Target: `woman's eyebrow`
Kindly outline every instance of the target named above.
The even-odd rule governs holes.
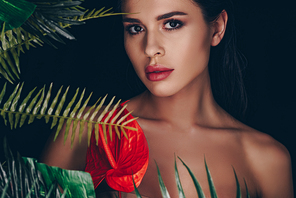
[[[156,17],[157,21],[164,19],[166,19],[176,15],[187,15],[187,13],[182,12],[178,11],[174,11],[172,12],[166,13],[157,17],[157,19]]]
[[[174,11],[172,12],[167,13],[157,16],[156,19],[157,21],[169,18],[176,15],[187,15],[187,13],[182,12],[178,11]],[[141,21],[139,19],[124,17],[122,21],[123,22],[137,23],[141,23]]]
[[[135,23],[141,23],[141,21],[137,19],[133,18],[124,17],[122,20],[122,22],[126,22]]]

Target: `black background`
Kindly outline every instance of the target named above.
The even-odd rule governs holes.
[[[258,130],[270,135],[287,147],[291,155],[293,169],[296,169],[295,125],[296,99],[295,88],[296,82],[295,78],[296,36],[296,9],[293,5],[293,1],[256,1],[236,0],[236,23],[238,31],[238,46],[248,60],[248,65],[244,78],[247,90],[249,102],[245,123]],[[36,86],[41,89],[45,83],[48,87],[50,83],[54,83],[54,94],[61,85],[70,86],[69,96],[73,96],[74,92],[78,87],[85,88],[87,94],[94,92],[90,104],[95,102],[99,97],[109,93],[109,100],[113,95],[125,100],[139,93],[136,89],[134,74],[128,70],[131,66],[124,52],[120,16],[115,17],[111,16],[87,21],[86,25],[73,27],[69,30],[76,36],[77,41],[65,41],[66,45],[55,43],[58,50],[46,45],[42,47],[32,48],[21,55],[21,80],[25,82],[24,94]],[[12,148],[19,151],[21,155],[38,158],[50,132],[50,125],[45,125],[43,120],[37,121],[30,125],[26,125],[20,129],[11,131],[6,127],[1,119],[1,136],[6,135]],[[87,8],[116,7],[115,1],[94,1],[88,0],[81,5]],[[1,88],[5,81],[0,78]],[[8,85],[8,89],[14,87]]]

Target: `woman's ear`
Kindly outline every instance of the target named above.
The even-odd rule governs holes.
[[[226,11],[224,9],[220,14],[218,18],[213,22],[213,27],[214,31],[211,44],[213,46],[217,46],[220,42],[224,36],[226,29],[228,19],[228,15]]]

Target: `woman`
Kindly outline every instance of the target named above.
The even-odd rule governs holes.
[[[228,0],[197,1],[183,0],[123,0],[122,5],[122,11],[126,13],[138,13],[123,15],[125,49],[138,76],[147,88],[145,92],[129,100],[127,110],[134,110],[132,116],[139,117],[137,121],[141,127],[149,144],[149,163],[147,171],[139,187],[140,194],[147,197],[161,197],[154,160],[157,162],[165,184],[172,197],[178,197],[174,176],[174,154],[181,157],[191,169],[199,181],[207,197],[210,197],[204,163],[205,157],[209,168],[219,197],[235,197],[236,187],[233,171],[233,167],[238,175],[239,183],[243,184],[245,179],[251,197],[263,197],[274,198],[283,197],[292,198],[293,194],[290,157],[286,148],[274,139],[243,124],[234,118],[217,104],[222,105],[226,110],[232,113],[231,106],[232,102],[226,103],[233,92],[242,91],[240,71],[232,72],[239,62],[233,46],[234,39],[230,28],[227,24],[232,25],[230,5]],[[51,144],[45,155],[44,162],[64,168],[84,170],[87,146],[85,136],[82,144],[77,144],[73,150],[62,147],[62,135],[56,142]],[[178,167],[186,197],[196,197],[196,192],[191,179],[184,166],[178,161]],[[235,80],[229,85],[223,82],[229,77]],[[127,193],[124,197],[135,197],[134,193]],[[241,184],[244,197],[247,189]],[[228,53],[220,58],[222,52]]]

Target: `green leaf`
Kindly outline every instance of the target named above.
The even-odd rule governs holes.
[[[15,119],[15,127],[16,129],[20,116],[20,115],[24,110],[26,106],[28,101],[31,97],[36,88],[36,86],[34,89],[29,92],[29,93],[23,101],[19,107],[18,112],[20,112],[16,114]]]
[[[240,186],[237,176],[235,169],[233,168],[234,173],[235,177],[237,190],[236,193],[236,198],[242,198]]]
[[[6,84],[8,83],[5,83],[2,89],[0,96],[0,105],[2,101],[6,91]]]
[[[9,177],[8,179],[8,183],[7,181],[3,189],[3,191],[1,197],[2,198],[7,198],[5,197],[10,183],[11,177]]]
[[[65,191],[66,188],[70,189],[67,192],[67,193],[69,197],[76,197],[95,198],[95,193],[93,185],[92,179],[89,173],[82,171],[67,170],[56,167],[47,166],[47,165],[42,163],[38,163],[37,164],[35,159],[29,158],[24,158],[24,160],[28,163],[32,164],[36,162],[36,167],[42,174],[44,178],[45,182],[49,189],[49,187],[51,187],[56,180],[61,187]]]
[[[205,164],[207,175],[209,187],[211,195],[211,198],[217,198],[217,195],[214,185],[212,178],[210,174],[210,172],[207,165],[206,161],[205,159]]]
[[[20,96],[23,86],[24,83],[23,82],[21,86],[18,91],[18,92],[14,98],[14,99],[11,105],[10,110],[11,112],[8,113],[9,121],[11,128],[12,130],[13,128],[13,123],[14,125],[13,118],[13,112],[17,111],[16,110],[16,109]]]
[[[194,183],[197,193],[199,198],[206,198],[200,185],[193,173],[190,169],[183,161],[179,156],[178,158],[183,164],[186,168],[190,175]]]
[[[157,164],[155,160],[156,168],[157,166],[158,179],[161,192],[163,198],[170,198],[169,192],[168,192],[166,187],[161,176],[158,165]]]
[[[246,196],[247,198],[251,198],[248,190],[247,184],[245,180],[244,178],[244,180],[246,191]]]
[[[181,183],[178,170],[176,161],[176,157],[174,157],[175,173],[175,178],[177,185],[178,192],[179,196],[179,198],[185,198],[185,196]]]
[[[40,94],[42,90],[43,89],[41,89],[32,100],[28,107],[27,107],[25,112],[27,112],[21,116],[20,126],[22,126],[24,123],[28,114],[30,113],[37,100],[37,99]],[[31,123],[33,121],[34,117],[33,115],[30,115],[28,123]]]
[[[3,106],[3,111],[2,109],[1,116],[3,117],[5,124],[6,125],[7,125],[6,114],[6,112],[9,108],[12,102],[12,101],[14,98],[17,92],[19,85],[19,83],[15,88],[13,92],[10,96],[9,98]]]
[[[135,193],[137,197],[138,198],[142,198],[135,184],[134,180],[134,176],[132,174],[132,179]]]
[[[52,86],[53,82],[52,84],[51,82],[50,87],[45,98],[44,102],[40,111],[40,116],[36,118],[38,118],[38,119],[42,118],[42,115],[44,115],[47,109],[51,94]],[[47,122],[48,124],[49,118],[50,117],[45,117],[46,124]]]

